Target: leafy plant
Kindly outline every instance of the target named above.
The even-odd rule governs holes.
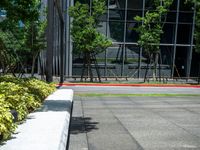
[[[163,16],[166,15],[167,12],[170,5],[172,4],[173,0],[152,0],[153,7],[152,5],[153,12],[152,10],[149,10],[146,12],[144,17],[136,16],[134,19],[142,24],[135,29],[139,34],[139,38],[138,43],[141,47],[143,47],[145,51],[148,55],[149,63],[153,63],[154,65],[153,77],[155,78],[157,65],[158,61],[158,56],[160,52],[160,48],[159,47],[160,43],[161,35],[163,32],[162,28],[163,26],[161,21]]]
[[[6,101],[5,103],[5,96],[1,94],[0,95],[0,136],[4,139],[8,139],[6,138],[10,137],[10,135],[16,128],[15,122],[14,124],[13,122],[13,117],[11,113],[10,112],[9,105]]]
[[[42,0],[33,0],[29,1],[23,0],[1,0],[0,5],[0,11],[4,11],[6,16],[0,23],[0,49],[2,50],[0,54],[0,68],[2,68],[4,74],[12,72],[14,76],[16,70],[21,73],[26,71],[24,68],[28,66],[32,66],[31,73],[34,77],[34,71],[35,65],[39,52],[45,48],[46,46],[45,32],[46,26],[46,13],[44,8],[41,8]],[[32,59],[32,64],[30,64],[30,59]]]
[[[70,16],[73,17],[72,25],[71,28],[71,32],[73,43],[73,51],[78,54],[82,54],[84,58],[84,66],[87,65],[89,69],[88,69],[90,73],[90,81],[93,81],[93,77],[91,68],[92,58],[90,58],[96,55],[96,54],[101,52],[103,51],[112,44],[110,40],[109,40],[102,34],[97,31],[97,27],[99,26],[99,17],[105,13],[105,0],[93,0],[92,2],[91,11],[88,4],[81,4],[81,3],[77,1],[73,7],[70,7],[69,12]],[[82,75],[83,77],[84,71],[84,70],[83,70]]]
[[[0,78],[0,136],[4,137],[3,138],[3,139],[7,139],[14,130],[16,126],[14,122],[13,121],[13,117],[11,113],[12,109],[16,111],[18,115],[16,120],[20,121],[26,118],[27,114],[33,111],[39,107],[40,107],[44,99],[55,90],[55,87],[44,82],[36,79],[34,78],[23,79],[17,78],[10,76],[3,76],[1,77]]]
[[[46,82],[39,80],[35,78],[30,78],[26,80],[26,84],[27,86],[31,92],[32,93],[36,96],[37,94],[37,96],[40,100],[44,100],[48,95],[55,91],[55,86],[52,84],[47,84]]]

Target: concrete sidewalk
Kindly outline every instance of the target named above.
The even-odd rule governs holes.
[[[141,150],[145,149],[152,150],[200,150],[200,97],[82,97],[74,96],[74,107],[71,130],[70,143],[69,150]]]

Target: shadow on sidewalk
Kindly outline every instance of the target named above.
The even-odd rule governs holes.
[[[95,126],[99,123],[98,122],[94,122],[90,121],[93,119],[89,117],[72,117],[70,130],[70,134],[76,134],[85,133],[89,132],[93,130],[97,130],[99,129]]]

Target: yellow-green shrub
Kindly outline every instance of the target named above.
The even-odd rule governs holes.
[[[55,86],[51,85],[48,84],[43,81],[37,80],[39,79],[31,78],[21,79],[10,76],[2,76],[4,77],[0,77],[0,136],[3,136],[3,140],[4,139],[8,138],[15,128],[15,124],[13,122],[13,117],[11,113],[10,114],[11,110],[13,110],[17,111],[18,117],[18,121],[25,119],[28,113],[32,111],[41,106],[42,101],[50,94],[55,90]]]
[[[49,84],[43,81],[33,78],[29,78],[27,79],[26,80],[26,84],[29,89],[31,92],[32,93],[35,95],[37,95],[39,99],[43,100],[50,94],[55,91],[55,86],[51,84]]]
[[[10,109],[13,109],[17,111],[18,113],[18,120],[21,120],[25,118],[29,111],[29,110],[33,110],[37,108],[40,104],[39,102],[35,100],[33,94],[29,93],[29,91],[27,87],[24,87],[21,85],[9,82],[0,82],[0,94],[4,94],[5,96],[5,101],[10,104]]]
[[[10,112],[9,104],[6,102],[5,101],[5,96],[1,94],[0,95],[0,134],[4,140],[5,139],[6,139],[11,136],[10,135],[13,131],[14,133],[14,131],[16,127],[15,123],[13,123],[13,117],[11,113]]]

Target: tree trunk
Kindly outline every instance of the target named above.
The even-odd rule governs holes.
[[[89,51],[86,55],[87,59],[87,64],[89,72],[90,82],[93,82],[93,76],[91,62],[91,54]]]
[[[152,66],[150,66],[151,62],[151,54],[148,54],[148,60],[147,64],[144,78],[144,82],[146,82],[147,76],[147,74],[150,69],[148,69]]]
[[[35,64],[37,56],[39,55],[37,54],[35,54],[34,56],[33,54],[32,61],[31,73],[31,77],[34,77]]]
[[[159,82],[161,82],[161,65],[162,61],[161,54],[159,52]]]
[[[154,65],[153,70],[153,80],[154,82],[157,76],[157,71],[158,57],[158,53],[154,53],[156,54],[153,54],[153,65],[154,63],[153,67]]]
[[[83,65],[82,70],[80,82],[83,82],[83,78],[85,70],[86,64],[87,64],[86,59],[86,54],[84,53],[83,61]]]

